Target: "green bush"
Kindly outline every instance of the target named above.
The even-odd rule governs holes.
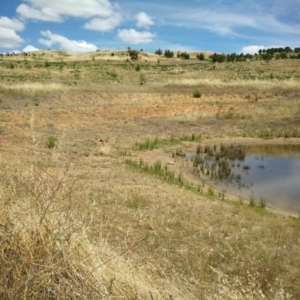
[[[174,56],[174,52],[169,50],[165,50],[164,56],[168,58],[172,58]]]
[[[202,61],[206,58],[205,57],[203,53],[199,53],[201,54],[197,54],[197,58]]]
[[[200,98],[201,96],[201,92],[197,90],[193,93],[193,97],[196,98]]]
[[[144,74],[140,74],[139,79],[139,81],[140,85],[144,85],[146,82],[146,78]]]
[[[132,61],[133,60],[137,60],[138,58],[138,54],[140,53],[136,50],[129,50],[129,55]]]
[[[52,149],[56,146],[57,142],[57,138],[54,136],[49,136],[47,139],[47,147],[50,149]]]

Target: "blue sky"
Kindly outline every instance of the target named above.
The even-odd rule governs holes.
[[[117,1],[111,0],[0,0],[0,53],[19,51],[30,51],[38,49],[46,49],[63,50],[81,53],[91,51],[109,49],[115,50],[131,48],[154,52],[157,48],[184,51],[208,51],[230,53],[236,52],[253,53],[259,49],[273,47],[300,47],[300,0],[228,0],[224,1],[218,0],[122,0]]]

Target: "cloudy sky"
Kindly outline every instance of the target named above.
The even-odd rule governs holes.
[[[300,0],[180,0],[47,0],[0,0],[0,53],[19,51],[30,51],[38,49],[48,49],[63,50],[81,53],[98,49],[125,49],[129,48],[154,52],[157,48],[186,51],[208,51],[230,53],[237,52],[252,53],[261,48],[276,47],[281,46],[300,47]]]

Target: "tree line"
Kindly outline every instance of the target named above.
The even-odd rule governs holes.
[[[300,47],[293,48],[294,50],[290,47],[277,47],[279,48],[258,49],[258,53],[252,54],[246,54],[242,53],[238,54],[234,53],[228,54],[219,54],[215,53],[209,56],[212,62],[217,63],[215,62],[221,63],[226,61],[228,62],[249,61],[247,60],[260,59],[267,61],[273,59],[300,59]],[[164,50],[159,49],[154,52],[158,55],[163,55],[168,58],[172,58],[176,55],[173,51],[169,50]],[[177,52],[177,58],[189,59],[190,55],[185,52]],[[195,56],[200,60],[204,60],[206,56],[202,53],[200,53]]]

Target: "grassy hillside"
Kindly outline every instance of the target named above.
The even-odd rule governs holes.
[[[268,205],[250,205],[249,201],[217,189],[208,178],[198,179],[191,171],[191,162],[181,154],[194,152],[199,147],[227,144],[300,144],[300,61],[294,60],[248,61],[213,65],[206,54],[205,61],[198,61],[194,52],[189,60],[169,59],[148,53],[141,53],[138,61],[132,61],[125,51],[117,52],[103,51],[81,55],[52,51],[43,51],[27,56],[5,56],[0,58],[0,165],[0,299],[278,299],[300,299],[300,224],[298,214],[280,211]]]

